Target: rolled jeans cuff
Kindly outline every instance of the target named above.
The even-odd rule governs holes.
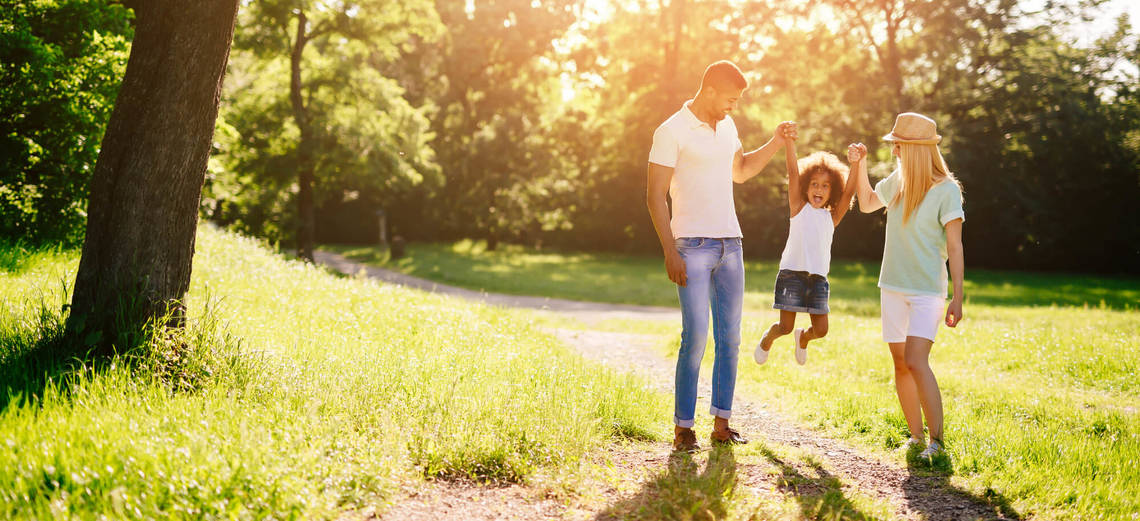
[[[683,428],[692,428],[695,424],[695,419],[684,420],[674,417],[674,422],[676,426]]]
[[[716,417],[727,419],[731,418],[732,411],[730,410],[719,409],[715,407],[710,406],[710,414]]]

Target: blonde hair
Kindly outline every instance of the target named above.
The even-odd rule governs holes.
[[[905,225],[923,201],[928,191],[933,187],[947,181],[957,184],[961,193],[961,185],[949,170],[937,146],[933,144],[917,144],[902,142],[896,142],[900,149],[898,165],[901,171],[901,187],[888,205],[892,208],[901,203],[903,210],[903,224]]]

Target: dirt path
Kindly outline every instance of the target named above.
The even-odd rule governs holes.
[[[648,320],[680,320],[680,310],[673,308],[626,305],[576,301],[545,297],[523,296],[488,293],[441,284],[390,270],[357,263],[335,253],[320,251],[314,253],[315,261],[346,274],[354,275],[364,271],[368,277],[394,284],[438,294],[450,295],[473,301],[481,302],[496,306],[526,308],[552,311],[577,319],[589,325],[606,319],[625,318]]]
[[[787,461],[771,455],[763,465],[736,464],[735,469],[741,493],[770,497],[775,489],[785,495],[802,493],[790,484],[795,476],[822,476],[807,486],[820,486],[824,477],[838,476],[844,494],[860,495],[886,504],[896,518],[917,520],[1004,519],[999,510],[952,488],[947,477],[930,472],[913,472],[899,465],[865,456],[847,444],[802,427],[794,421],[767,409],[764,403],[737,394],[733,418],[734,425],[745,434],[769,445],[788,447],[810,455],[817,464]],[[631,492],[618,486],[603,486],[596,501],[555,501],[522,487],[481,487],[468,484],[433,483],[422,489],[407,491],[407,496],[382,515],[382,519],[494,519],[615,519],[623,516],[611,505],[630,500]],[[678,310],[581,302],[556,299],[488,294],[444,285],[377,268],[360,265],[335,254],[318,251],[317,260],[344,273],[355,274],[363,270],[371,277],[393,283],[496,305],[545,309],[589,322],[619,316],[650,320],[679,319]],[[662,391],[672,393],[675,362],[657,355],[652,348],[659,338],[628,334],[558,329],[549,332],[578,350],[583,356],[623,370],[633,369]],[[645,470],[667,466],[668,446],[646,450],[615,449],[605,456],[609,464],[626,470],[625,479],[645,480]],[[711,388],[706,377],[700,383],[698,411],[706,410]]]

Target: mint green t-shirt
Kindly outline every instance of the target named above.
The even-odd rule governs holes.
[[[886,241],[878,287],[902,293],[946,297],[948,280],[947,263],[948,257],[945,224],[955,219],[964,219],[960,187],[955,182],[945,181],[932,187],[907,224],[903,225],[904,204],[901,199],[895,207],[890,206],[892,199],[901,189],[901,172],[896,169],[891,175],[877,183],[874,190],[880,201],[887,207]]]

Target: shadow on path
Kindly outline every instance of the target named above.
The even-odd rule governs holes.
[[[875,519],[875,517],[860,511],[844,493],[841,480],[813,460],[808,460],[803,470],[785,461],[767,447],[760,447],[760,453],[780,471],[780,475],[776,480],[777,488],[786,496],[793,497],[799,505],[803,517],[809,519],[847,519],[864,520]]]
[[[655,478],[643,484],[642,489],[633,496],[615,503],[598,514],[595,520],[636,519],[648,520],[669,519],[718,520],[726,517],[731,497],[735,493],[737,485],[737,463],[732,446],[718,446],[709,451],[695,455],[674,454],[669,457],[666,469]],[[705,453],[708,457],[702,470],[700,461]]]
[[[917,460],[917,448],[907,455],[908,473],[901,486],[909,508],[920,513],[924,519],[933,520],[985,519],[1020,520],[1025,518],[1013,508],[1011,501],[999,492],[989,488],[981,495],[960,488],[949,482],[954,473],[952,461],[948,458],[935,458],[933,465]],[[947,494],[960,496],[969,500],[950,502],[946,501]]]

